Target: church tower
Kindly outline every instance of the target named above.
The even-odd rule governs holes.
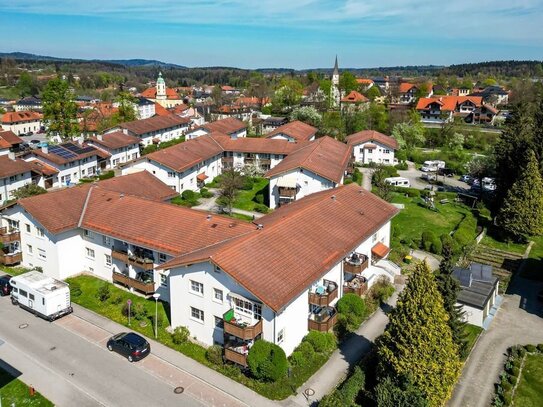
[[[337,55],[336,56],[334,68],[331,79],[331,92],[330,99],[332,107],[337,108],[340,104],[340,100],[341,96],[339,88],[339,73]]]
[[[156,100],[165,100],[166,98],[166,87],[165,82],[162,76],[161,72],[159,72],[159,75],[156,84]]]

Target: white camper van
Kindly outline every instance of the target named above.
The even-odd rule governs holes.
[[[407,178],[401,177],[388,177],[390,178],[385,178],[385,182],[391,185],[399,187],[410,187],[410,182]]]
[[[32,271],[10,278],[10,284],[12,286],[11,297],[12,303],[37,315],[50,321],[52,321],[64,315],[72,312],[69,287],[67,283],[55,279],[47,276],[37,271]]]

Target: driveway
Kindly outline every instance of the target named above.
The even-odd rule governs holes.
[[[543,288],[543,283],[525,279],[517,276],[512,282],[501,306],[488,331],[482,334],[465,365],[460,379],[449,403],[449,407],[485,407],[490,405],[494,392],[494,384],[503,368],[507,348],[517,344],[536,344],[543,343],[543,304],[537,301],[537,292]]]
[[[429,183],[421,178],[423,172],[417,169],[415,163],[408,162],[408,170],[398,170],[399,176],[409,179],[412,188],[420,189],[424,189]],[[465,192],[469,191],[470,187],[468,184],[461,181],[456,177],[450,177],[438,176],[438,180],[443,182],[446,190],[456,192]]]

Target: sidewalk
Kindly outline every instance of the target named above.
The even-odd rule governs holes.
[[[329,360],[322,366],[320,370],[298,389],[298,394],[289,398],[293,405],[300,406],[307,406],[319,400],[325,395],[333,391],[345,378],[350,368],[356,364],[366,354],[371,350],[374,340],[383,333],[388,322],[388,318],[382,308],[394,307],[399,293],[404,287],[396,285],[396,291],[385,306],[378,309],[360,328],[341,344],[340,348],[334,352]],[[307,400],[303,393],[308,389],[314,390],[314,394]]]
[[[269,400],[246,387],[180,353],[149,338],[152,350],[152,354],[163,362],[160,371],[154,370],[149,362],[144,368],[148,370],[153,370],[155,375],[165,376],[164,380],[171,379],[176,372],[170,368],[174,367],[197,381],[191,380],[190,385],[194,387],[197,396],[209,405],[228,406],[251,406],[268,407],[277,406],[276,402]],[[96,332],[106,331],[108,336],[128,330],[127,328],[101,316],[76,304],[72,304],[74,311],[72,315],[93,326]],[[76,333],[86,338],[92,342],[104,342],[103,335],[93,336],[88,330],[84,333],[79,326]],[[178,385],[185,385],[180,376]],[[164,363],[171,365],[168,370]],[[220,404],[216,403],[220,398]],[[166,368],[167,372],[162,371]]]
[[[216,198],[217,199],[218,190],[213,188],[209,188],[209,191],[215,195],[211,198],[200,198],[200,204],[191,208],[193,209],[211,212],[217,212]],[[253,217],[253,219],[257,219],[265,215],[257,212],[242,210],[243,209],[232,208],[232,212],[238,214],[244,215],[246,216]]]

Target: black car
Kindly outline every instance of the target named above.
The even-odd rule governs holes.
[[[108,350],[115,351],[120,354],[127,357],[129,362],[137,361],[147,356],[150,352],[150,345],[145,338],[132,332],[128,333],[124,332],[116,335],[109,339],[107,346]]]
[[[10,294],[12,289],[12,288],[9,282],[10,278],[11,277],[6,275],[4,276],[0,276],[0,296],[6,296]]]

